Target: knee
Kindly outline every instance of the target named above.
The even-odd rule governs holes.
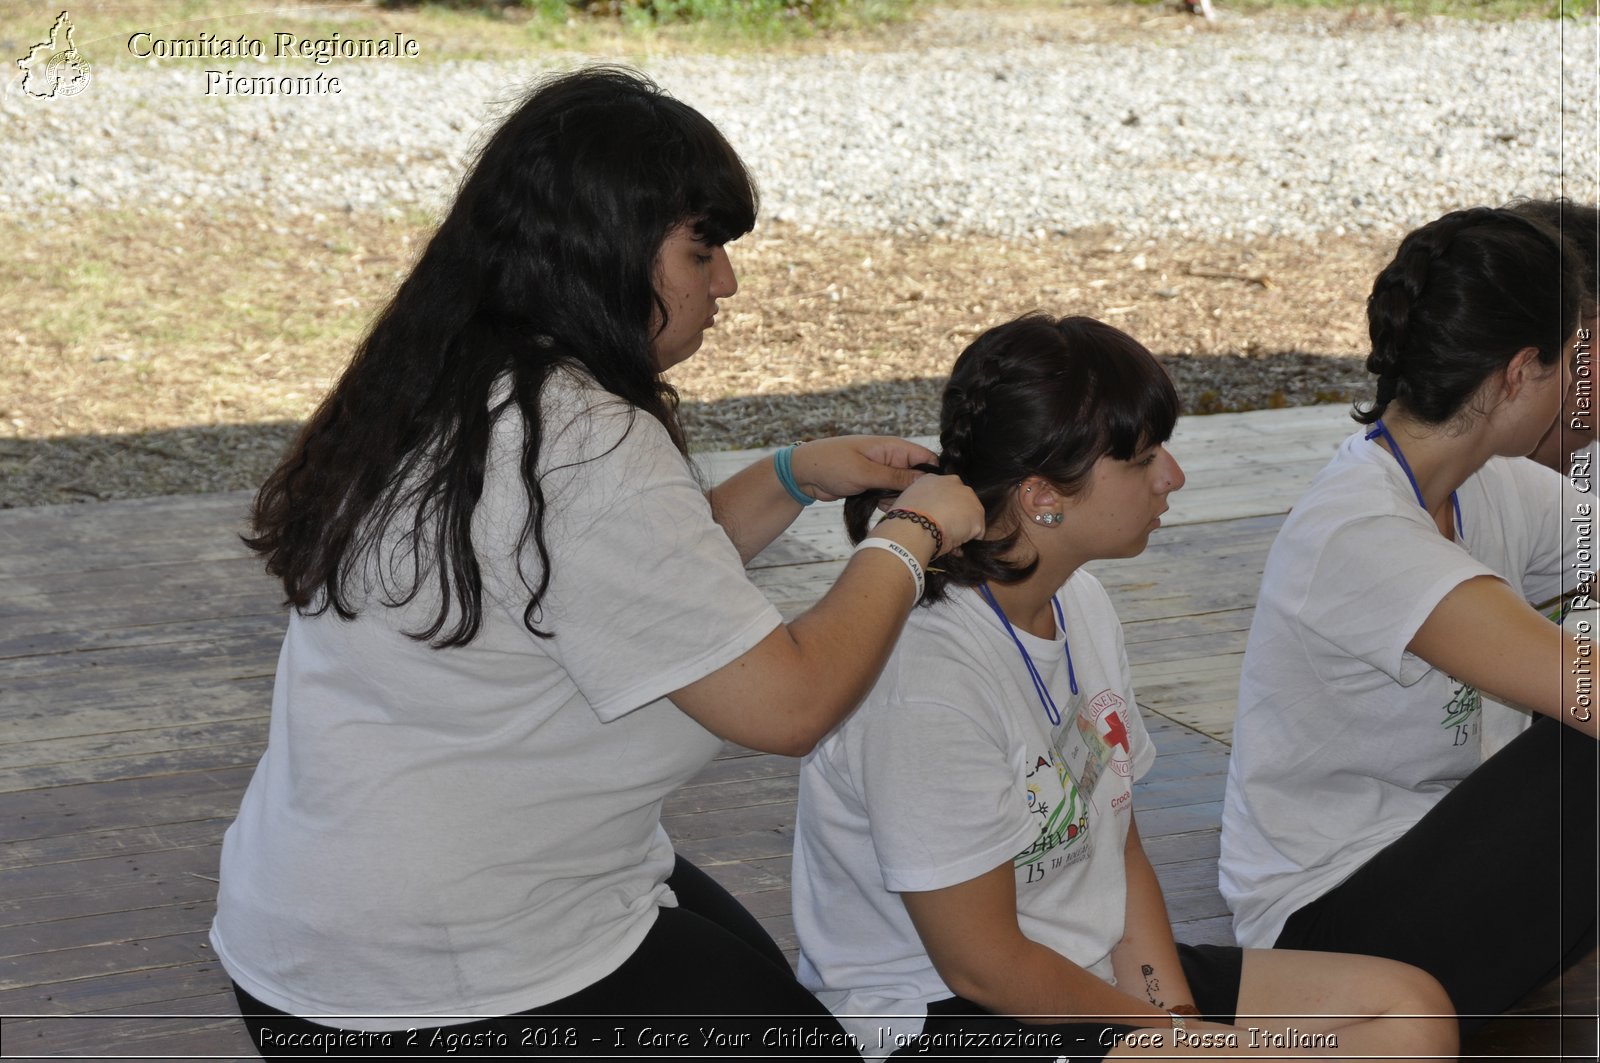
[[[1399,1024],[1398,1037],[1403,1038],[1405,1054],[1454,1057],[1459,1044],[1459,1032],[1455,1009],[1445,989],[1433,976],[1419,968],[1394,961],[1386,987],[1387,1016],[1407,1020]]]

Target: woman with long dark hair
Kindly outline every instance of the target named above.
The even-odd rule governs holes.
[[[1585,681],[1594,632],[1566,631],[1531,607],[1571,586],[1560,475],[1525,458],[1550,428],[1565,394],[1583,292],[1577,269],[1559,235],[1513,211],[1481,208],[1451,213],[1410,233],[1375,281],[1368,303],[1375,399],[1355,410],[1360,424],[1289,514],[1269,554],[1246,651],[1223,822],[1220,882],[1242,944],[1361,952],[1403,960],[1431,972],[1446,987],[1466,1029],[1511,1005],[1575,949],[1592,945],[1595,920],[1595,719]],[[1485,761],[1480,751],[1484,694],[1533,714],[1533,726]]]
[[[801,754],[856,704],[886,658],[929,562],[981,530],[980,506],[955,477],[917,474],[928,450],[890,437],[827,439],[787,448],[705,492],[693,473],[663,370],[693,354],[736,284],[724,246],[754,225],[756,192],[739,158],[707,119],[633,72],[600,68],[554,77],[538,87],[489,139],[443,222],[339,381],[257,497],[251,544],[282,583],[292,609],[275,685],[269,744],[224,842],[214,944],[265,1055],[307,1050],[610,1054],[711,1053],[692,1026],[659,1036],[678,1016],[794,1016],[788,1039],[725,1038],[736,1054],[849,1047],[831,1019],[795,981],[779,949],[733,899],[675,853],[659,822],[662,798],[701,769],[725,741]],[[885,523],[814,608],[786,624],[742,571],[807,505],[872,488],[895,490],[912,513]],[[753,1032],[723,1019],[716,1033]]]
[[[1376,958],[1176,945],[1158,881],[1137,832],[1131,789],[1156,756],[1132,689],[1121,629],[1106,592],[1084,564],[1140,554],[1185,476],[1165,446],[1179,411],[1172,384],[1154,358],[1133,338],[1096,320],[1032,315],[986,331],[957,360],[943,398],[939,467],[971,485],[984,504],[987,531],[940,565],[882,676],[859,710],[814,750],[802,768],[794,870],[795,920],[802,950],[801,977],[876,1056],[896,1054],[1051,1060],[1154,1055],[1164,1058],[1358,1055],[1378,1059],[1453,1056],[1456,1031],[1438,983],[1412,967]],[[866,534],[871,496],[847,502],[854,537]]]

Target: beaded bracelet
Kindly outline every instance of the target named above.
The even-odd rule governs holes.
[[[777,450],[773,456],[774,466],[778,480],[792,499],[803,507],[813,505],[817,500],[800,489],[794,477],[792,469],[792,453],[802,444],[796,443]]]
[[[895,508],[886,513],[881,520],[898,519],[905,519],[917,524],[924,528],[934,537],[934,550],[930,560],[939,556],[944,551],[944,538],[938,524],[931,518],[924,514],[917,511],[903,508]]]
[[[868,549],[880,549],[892,553],[903,562],[915,581],[915,593],[912,604],[920,603],[925,591],[925,577],[922,567],[913,554],[901,544],[882,537],[869,536],[857,544],[852,554]]]

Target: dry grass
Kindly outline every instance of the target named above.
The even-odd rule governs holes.
[[[1361,300],[1388,242],[1354,237],[1310,246],[1288,240],[1184,245],[1129,243],[1096,231],[1019,244],[990,238],[916,239],[806,232],[769,224],[733,247],[742,285],[699,356],[673,373],[697,448],[748,447],[839,431],[933,432],[939,380],[960,348],[980,329],[1029,309],[1090,314],[1116,323],[1162,354],[1194,412],[1339,400],[1361,379]],[[131,211],[81,214],[72,225],[41,232],[1,218],[0,304],[8,356],[0,390],[0,506],[252,487],[259,482],[294,429],[336,379],[357,339],[426,239],[428,221],[341,214],[286,218],[239,213],[175,217]]]
[[[1125,242],[1108,229],[1022,243],[978,237],[905,239],[765,226],[733,248],[743,285],[701,355],[674,373],[691,439],[701,449],[764,446],[798,437],[848,431],[933,432],[939,382],[963,344],[983,328],[1030,309],[1101,316],[1134,334],[1164,358],[1192,413],[1341,400],[1363,385],[1361,300],[1393,237],[1168,244]],[[232,206],[213,214],[136,210],[80,213],[67,225],[43,229],[21,218],[0,218],[0,335],[7,353],[0,379],[0,507],[254,487],[339,373],[357,339],[427,238],[430,219],[344,214],[281,217]],[[684,34],[643,35],[592,24],[551,31],[511,12],[492,18],[432,7],[392,11],[361,4],[290,2],[259,10],[227,0],[120,0],[73,9],[81,49],[96,35],[95,63],[130,61],[113,46],[129,32],[166,25],[229,31],[366,34],[403,29],[424,41],[426,59],[524,56],[531,45],[631,57],[737,44]],[[1137,40],[1199,28],[1165,9],[1106,0],[957,0],[907,21],[848,36],[849,47],[1013,47],[1030,39]],[[0,44],[30,40],[51,23],[57,7],[25,0],[0,12]],[[1328,10],[1321,15],[1360,30],[1390,15]],[[838,42],[825,38],[783,42],[784,48],[828,48]]]

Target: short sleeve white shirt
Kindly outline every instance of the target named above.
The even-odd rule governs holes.
[[[555,372],[541,396],[546,439],[541,457],[552,580],[536,622],[555,637],[538,639],[523,626],[523,610],[540,565],[532,546],[516,549],[528,507],[518,466],[524,426],[512,405],[494,423],[485,487],[472,527],[485,590],[482,630],[468,646],[437,650],[404,634],[427,626],[437,600],[429,589],[405,606],[380,604],[382,568],[404,573],[406,559],[391,548],[367,570],[372,591],[355,620],[291,614],[274,687],[269,743],[224,841],[218,908],[210,939],[229,974],[252,995],[277,1009],[352,1029],[394,1029],[393,1017],[498,1015],[557,1001],[611,972],[629,956],[673,897],[664,884],[674,856],[659,822],[662,799],[711,760],[721,743],[663,697],[742,655],[780,623],[780,616],[750,582],[689,467],[658,423],[603,391],[576,369]]]
[[[1406,647],[1434,608],[1456,586],[1479,575],[1502,579],[1530,601],[1558,594],[1562,584],[1560,476],[1525,459],[1493,458],[1458,489],[1464,532],[1460,544],[1440,535],[1393,456],[1359,432],[1349,437],[1289,515],[1270,550],[1244,659],[1222,829],[1220,890],[1234,912],[1236,938],[1246,947],[1271,947],[1288,916],[1341,881],[1404,832],[1480,762],[1481,695],[1407,651]]]
[[[986,603],[971,589],[952,589],[950,599],[914,613],[885,672],[860,709],[811,753],[802,767],[793,880],[794,916],[801,947],[801,977],[873,1056],[886,1054],[921,1030],[928,1002],[950,998],[907,915],[899,893],[952,887],[1009,863],[1015,871],[1020,926],[1026,935],[1112,982],[1110,951],[1122,937],[1126,894],[1123,850],[1131,815],[1131,785],[1155,757],[1134,698],[1120,627],[1104,590],[1092,575],[1080,570],[1057,592],[1068,630],[1051,641],[1017,632],[1065,722],[1058,727],[1048,717],[1016,646]],[[1069,645],[1081,695],[1071,696],[1065,650]]]

